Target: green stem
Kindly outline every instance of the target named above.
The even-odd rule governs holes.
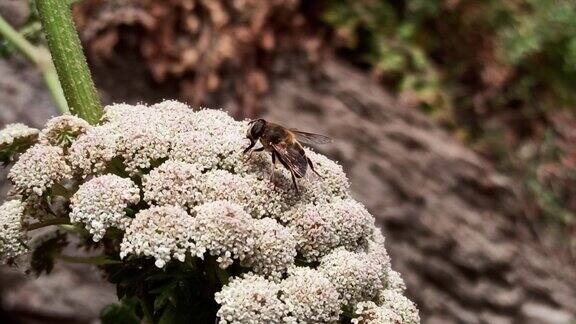
[[[26,40],[19,32],[12,28],[2,16],[0,16],[0,33],[4,36],[6,40],[12,44],[25,56],[30,60],[36,63],[40,60],[38,49],[33,45]]]
[[[61,230],[71,233],[77,234],[81,236],[87,236],[89,233],[82,225],[78,224],[71,224],[68,223],[64,224],[59,224],[58,227]]]
[[[72,17],[69,1],[63,0],[38,0],[37,5],[39,14],[56,70],[72,114],[79,116],[92,124],[97,124],[102,114],[102,107],[91,76]]]
[[[56,225],[69,224],[70,222],[68,218],[67,218],[61,217],[63,218],[59,218],[51,219],[39,222],[33,224],[29,224],[26,228],[29,232],[30,231],[42,228],[49,226]]]
[[[71,263],[75,263],[88,264],[98,265],[119,264],[123,262],[115,260],[110,259],[105,256],[89,257],[81,257],[64,255],[60,255],[56,257],[63,261]]]
[[[69,199],[73,194],[73,193],[61,184],[57,182],[52,186],[51,191],[53,195],[55,195],[63,197]]]
[[[68,105],[61,86],[57,76],[56,70],[51,61],[49,53],[43,48],[36,47],[29,42],[17,31],[13,28],[0,16],[0,34],[27,58],[35,64],[42,74],[44,81],[54,100],[57,107],[61,113],[68,113],[69,111]]]
[[[54,65],[50,62],[49,64],[50,68],[42,72],[44,81],[56,104],[59,110],[62,114],[67,113],[71,113],[65,96],[56,71]]]
[[[215,269],[217,277],[222,285],[226,285],[229,283],[230,277],[230,276],[226,270],[227,269],[222,269],[218,266],[216,266],[216,269]]]

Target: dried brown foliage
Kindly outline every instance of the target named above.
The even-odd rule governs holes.
[[[257,105],[257,98],[268,89],[267,71],[275,54],[290,49],[294,39],[312,50],[315,43],[303,35],[293,37],[295,33],[302,33],[304,20],[299,14],[299,0],[274,0],[270,1],[250,0],[162,0],[87,0],[75,8],[75,17],[90,58],[95,62],[113,59],[119,48],[126,47],[137,50],[143,58],[148,70],[157,83],[175,79],[179,85],[182,98],[196,105],[204,104],[210,95],[217,96],[218,90],[231,91],[236,94],[247,116],[253,115]],[[210,103],[219,102],[211,97]]]

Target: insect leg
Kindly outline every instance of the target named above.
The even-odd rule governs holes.
[[[314,166],[311,160],[309,159],[311,158],[306,157],[308,162],[308,164],[313,172],[320,178],[322,179],[323,178],[314,168]]]
[[[243,150],[243,154],[246,154],[251,149],[255,146],[256,142],[256,141],[251,140],[251,141],[250,145]]]
[[[299,187],[296,181],[296,176],[292,168],[289,164],[286,163],[281,154],[280,154],[275,150],[274,149],[274,154],[278,156],[278,159],[285,168],[290,171],[293,183],[297,194],[299,194]]]
[[[245,160],[247,161],[251,159],[253,151],[254,152],[260,152],[264,150],[264,147],[261,147],[257,149],[254,149],[251,151],[250,152],[247,159]]]
[[[292,179],[295,189],[295,190],[298,195],[300,191],[299,192],[299,187],[296,181],[296,178],[294,172],[290,169]]]
[[[271,169],[270,182],[274,182],[275,171],[276,155],[275,151],[274,151],[270,154],[272,154]]]

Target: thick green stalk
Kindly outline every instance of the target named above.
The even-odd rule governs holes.
[[[71,113],[80,117],[92,124],[97,124],[102,114],[102,107],[91,76],[72,17],[68,0],[38,0],[37,5],[42,24],[57,73],[70,109]]]
[[[60,255],[56,257],[63,261],[71,263],[78,263],[85,264],[100,265],[119,264],[123,262],[116,260],[114,260],[110,259],[105,256],[87,257],[83,257],[63,255]]]
[[[14,29],[0,16],[0,33],[4,38],[27,58],[35,64],[42,74],[44,81],[56,104],[61,113],[65,113],[69,112],[68,106],[54,66],[51,61],[50,55],[44,48],[36,47],[29,42],[19,33]]]

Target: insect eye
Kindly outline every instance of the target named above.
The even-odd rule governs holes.
[[[259,137],[261,134],[263,130],[264,126],[264,122],[260,120],[256,120],[258,121],[255,121],[250,129],[250,135],[254,137]]]

